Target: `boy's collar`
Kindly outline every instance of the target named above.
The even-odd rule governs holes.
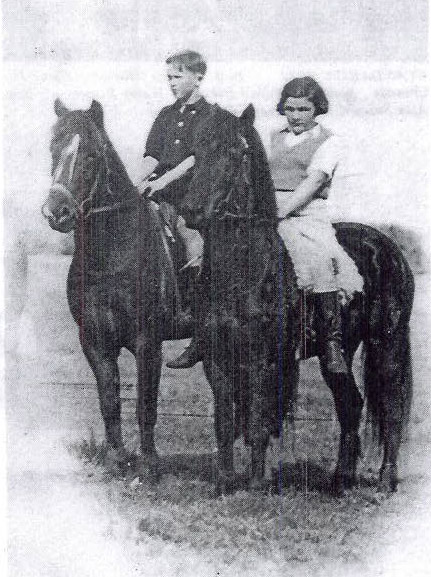
[[[318,137],[320,134],[322,129],[320,124],[316,123],[314,127],[307,131],[299,134],[298,136],[287,127],[281,130],[280,133],[283,134],[289,134],[293,137],[291,138],[296,138],[301,137],[301,139],[305,137],[301,135],[305,135],[306,138],[314,137]]]
[[[178,109],[184,108],[188,110],[199,110],[204,106],[206,102],[205,98],[201,95],[200,96],[195,102],[191,103],[184,103],[180,100],[178,100],[174,103],[174,107]]]

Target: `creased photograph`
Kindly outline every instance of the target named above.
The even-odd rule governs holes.
[[[387,577],[430,574],[428,549],[431,530],[430,260],[428,2],[280,0],[146,0],[2,0],[3,106],[4,417],[6,425],[7,577],[163,576],[168,577],[292,576]]]

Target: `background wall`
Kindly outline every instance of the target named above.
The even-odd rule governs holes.
[[[208,98],[238,113],[251,101],[257,109],[257,126],[267,144],[270,132],[284,121],[273,109],[283,84],[294,75],[310,74],[320,81],[328,94],[332,110],[321,121],[345,137],[349,154],[337,173],[331,198],[334,218],[396,223],[411,227],[422,236],[427,234],[429,217],[428,182],[428,102],[426,52],[427,3],[381,0],[378,4],[365,0],[350,5],[339,0],[327,2],[271,1],[229,3],[223,0],[147,2],[108,0],[66,2],[37,0],[3,1],[4,65],[4,151],[6,220],[11,220],[16,231],[16,210],[27,233],[36,234],[33,244],[45,237],[56,243],[60,235],[46,231],[37,212],[49,185],[50,162],[49,149],[50,129],[55,120],[52,108],[54,98],[60,96],[69,107],[88,107],[93,97],[100,100],[105,109],[106,127],[132,178],[137,176],[147,132],[157,111],[172,100],[165,78],[164,58],[177,48],[190,47],[200,50],[208,57],[209,69],[203,88]]]

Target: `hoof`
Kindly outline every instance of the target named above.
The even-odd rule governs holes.
[[[331,479],[331,481],[329,489],[330,494],[335,497],[343,497],[345,494],[345,489],[342,476],[338,471],[337,472],[336,470]]]
[[[104,464],[107,470],[112,474],[117,477],[123,477],[127,474],[129,466],[129,458],[124,447],[109,447],[104,460]]]
[[[156,451],[154,453],[142,455],[139,460],[139,481],[146,484],[155,485],[159,483],[161,475],[160,470],[160,459]]]
[[[234,474],[228,474],[219,472],[217,478],[215,485],[215,496],[229,495],[234,493],[236,489],[235,477]]]
[[[382,467],[380,471],[378,491],[382,493],[391,493],[396,492],[398,484],[398,476],[397,465],[391,464],[387,464]]]
[[[334,473],[331,480],[330,487],[330,492],[333,496],[337,497],[341,497],[345,495],[346,491],[353,489],[356,483],[356,475],[343,474],[342,471],[337,468]]]
[[[355,433],[347,433],[340,441],[340,446],[337,466],[333,475],[331,483],[331,492],[335,495],[343,495],[345,490],[350,490],[356,485],[356,474],[357,462],[361,452],[359,436]]]
[[[249,486],[249,490],[253,492],[268,492],[270,491],[272,487],[272,483],[270,479],[253,477],[250,481]]]

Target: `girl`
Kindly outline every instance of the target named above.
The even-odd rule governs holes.
[[[286,117],[287,127],[273,135],[272,142],[271,167],[277,194],[278,215],[280,220],[278,230],[292,258],[300,289],[311,289],[315,294],[316,316],[318,323],[318,332],[323,350],[326,368],[333,373],[348,373],[342,350],[340,289],[351,295],[356,291],[362,292],[363,281],[354,263],[338,243],[327,211],[327,200],[332,178],[340,158],[341,147],[338,139],[316,121],[316,117],[328,111],[328,100],[321,86],[311,77],[293,79],[284,86],[277,108],[278,112]]]

